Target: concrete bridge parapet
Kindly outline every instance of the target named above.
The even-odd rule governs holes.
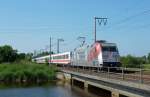
[[[89,85],[93,85],[92,86],[100,88],[111,92],[111,96],[109,97],[150,97],[150,91],[142,90],[140,87],[139,89],[137,88],[129,87],[125,85],[124,87],[123,84],[119,84],[117,81],[115,84],[113,80],[111,83],[111,79],[110,81],[106,81],[109,80],[109,79],[105,80],[107,79],[100,78],[94,77],[96,76],[91,77],[91,75],[88,75],[74,72],[66,71],[62,71],[60,72],[59,72],[57,77],[60,79],[66,80],[70,82],[71,82],[72,86],[75,80],[79,81],[83,83],[84,89],[86,91],[88,91]]]

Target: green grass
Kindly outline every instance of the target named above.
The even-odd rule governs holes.
[[[35,64],[37,63],[26,62],[22,61],[23,62],[16,63],[12,63],[10,64],[6,63],[0,64],[0,81],[3,82],[11,83],[18,82],[24,83],[25,82],[37,83],[40,82],[46,82],[55,78],[56,67],[53,66],[49,66],[45,64]]]
[[[143,64],[144,69],[150,69],[150,64]]]

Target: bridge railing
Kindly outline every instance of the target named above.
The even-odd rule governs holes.
[[[136,82],[141,83],[150,83],[150,74],[150,70],[141,69],[137,68],[130,68],[116,67],[104,67],[105,74],[106,72],[108,76],[107,75],[108,78],[117,79],[123,80]],[[148,79],[149,79],[149,80],[145,80]],[[101,70],[100,72],[102,72]],[[147,71],[147,75],[146,73]]]
[[[81,66],[70,65],[72,66],[67,65],[69,66],[65,66],[60,69],[63,69],[68,70],[76,72],[78,72],[91,75],[102,77],[113,79],[116,79],[126,81],[130,81],[143,84],[147,84],[150,85],[150,69],[135,68],[131,68],[117,67],[102,67],[104,68],[97,67],[83,66],[85,65]]]

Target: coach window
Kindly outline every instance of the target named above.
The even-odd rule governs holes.
[[[58,59],[61,59],[62,57],[63,56],[58,56]]]
[[[53,59],[57,59],[57,55],[56,57],[55,55]]]
[[[63,59],[63,56],[59,56],[59,59]]]
[[[68,59],[68,55],[64,55],[64,59]]]
[[[64,56],[63,54],[62,59],[65,59],[65,55]]]
[[[59,56],[58,55],[58,59],[61,59],[63,57]]]
[[[70,58],[68,57],[70,56],[66,55],[66,59]]]
[[[66,57],[66,55],[63,55],[63,59],[67,58]]]

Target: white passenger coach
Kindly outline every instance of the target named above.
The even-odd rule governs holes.
[[[73,51],[71,52],[67,52],[56,54],[52,54],[50,60],[50,55],[40,57],[32,59],[36,62],[39,63],[46,63],[46,62],[58,64],[66,65],[66,64],[74,66],[79,66],[96,67],[119,67],[120,65],[120,57],[118,49],[116,44],[114,43],[109,43],[103,40],[99,41],[97,41],[93,44],[91,46],[87,45],[83,45],[77,48]]]

